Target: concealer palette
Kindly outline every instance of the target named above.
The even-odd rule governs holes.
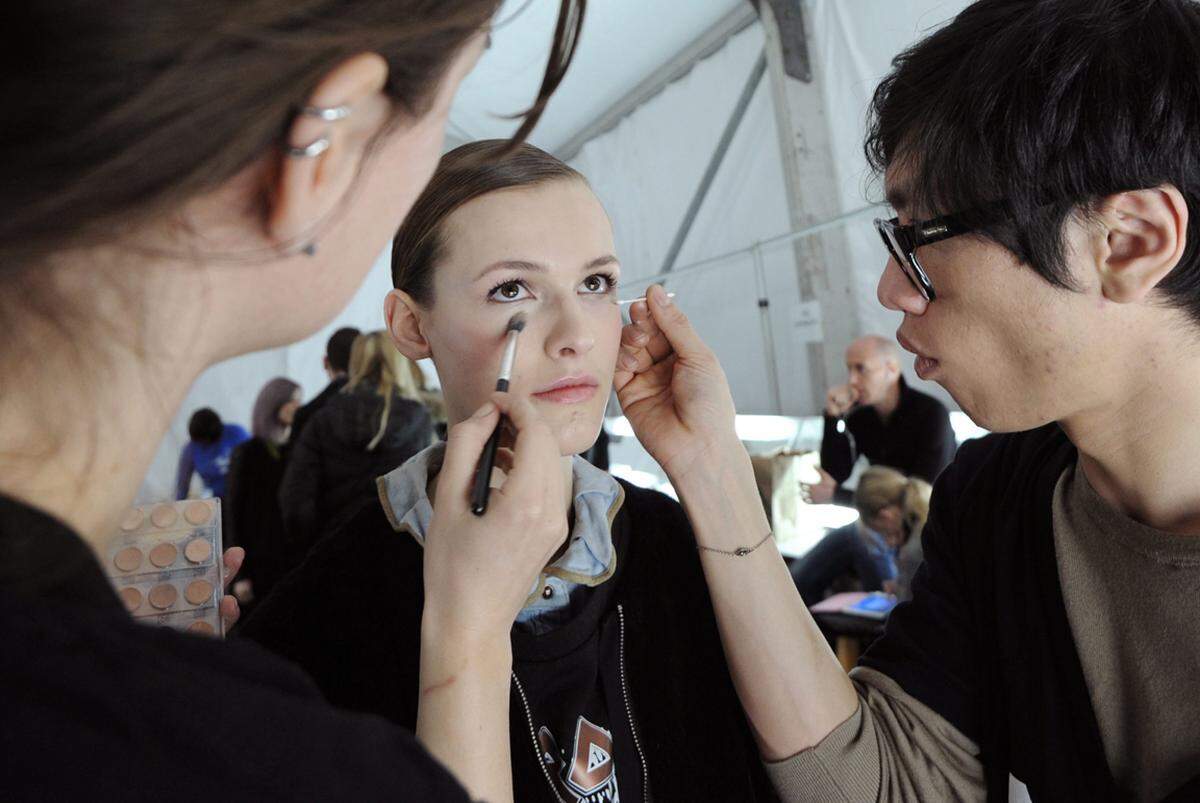
[[[217,607],[222,595],[223,568],[220,500],[215,498],[168,502],[131,508],[102,555],[102,563],[121,600],[134,618],[144,623],[163,625],[198,634],[216,636],[224,634]]]

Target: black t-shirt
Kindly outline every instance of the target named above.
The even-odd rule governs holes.
[[[642,761],[635,735],[636,722],[631,720],[632,704],[620,679],[624,676],[621,621],[622,611],[611,609],[613,582],[593,588],[577,587],[572,598],[572,608],[577,610],[568,623],[549,633],[534,635],[517,628],[513,633],[515,689],[513,729],[521,719],[538,744],[542,765],[554,789],[563,800],[608,803],[649,799],[644,793]],[[524,739],[514,739],[514,749]]]
[[[341,712],[324,702],[311,680],[301,670],[249,643],[230,643],[132,622],[85,543],[63,524],[21,503],[0,496],[0,760],[0,798],[7,800],[328,800],[334,799],[466,801],[466,794],[453,778],[405,732],[379,717]]]
[[[845,432],[839,432],[839,420],[826,415],[820,455],[822,466],[839,484],[847,480],[859,455],[865,455],[871,464],[892,467],[909,476],[915,476],[932,483],[953,458],[957,445],[946,407],[935,398],[912,388],[901,378],[900,404],[885,423],[873,406],[866,406],[855,409],[845,419]]]

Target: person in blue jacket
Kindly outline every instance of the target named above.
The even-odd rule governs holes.
[[[201,408],[191,415],[188,428],[190,440],[181,452],[177,472],[175,494],[176,499],[187,499],[193,473],[198,473],[207,489],[216,497],[224,497],[232,451],[251,437],[241,425],[224,423],[216,412],[209,408]]]

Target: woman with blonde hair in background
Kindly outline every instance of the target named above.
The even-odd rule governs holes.
[[[857,579],[863,591],[880,591],[893,587],[898,575],[898,554],[922,525],[927,514],[931,486],[919,478],[910,478],[892,468],[874,465],[863,473],[853,497],[860,519],[828,533],[792,568],[792,576],[806,605],[810,606],[821,600],[836,580],[848,576]]]
[[[414,377],[410,361],[398,351],[384,330],[360,334],[352,346],[347,386],[314,416],[293,448],[278,495],[288,542],[288,566],[295,566],[318,539],[352,516],[362,504],[376,497],[375,480],[434,442],[433,422]]]

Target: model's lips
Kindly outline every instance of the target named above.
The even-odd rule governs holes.
[[[915,355],[914,369],[921,380],[930,380],[935,374],[940,364],[939,360],[925,354],[900,331],[896,332],[896,338],[901,347]]]
[[[598,389],[598,381],[594,376],[585,374],[564,377],[540,390],[533,393],[533,397],[539,400],[563,404],[574,404],[589,400],[595,395]]]

